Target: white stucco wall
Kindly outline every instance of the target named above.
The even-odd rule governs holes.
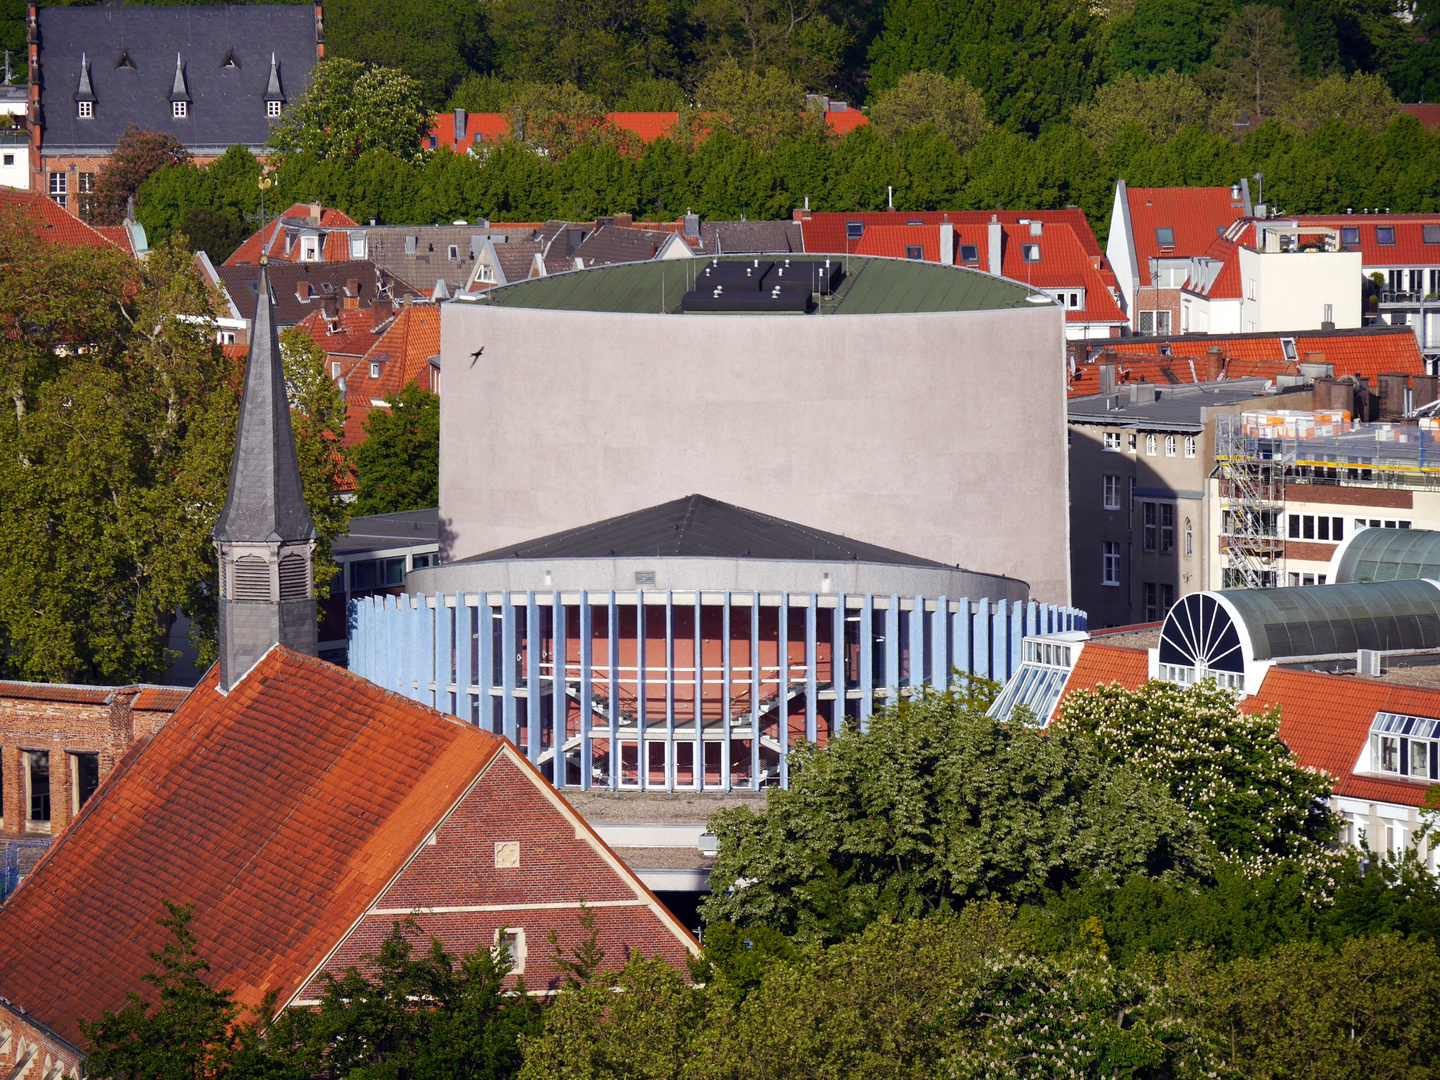
[[[539,310],[455,303],[443,307],[440,496],[442,548],[450,560],[698,493],[786,519],[974,570],[1021,578],[1041,602],[1069,603],[1063,312],[1055,307],[936,314],[792,316],[622,314]]]
[[[1334,325],[1338,330],[1361,326],[1361,293],[1362,255],[1359,251],[1263,253],[1242,247],[1239,252],[1239,264],[1244,298],[1241,331],[1282,331],[1319,329],[1324,318],[1324,304],[1332,304]]]

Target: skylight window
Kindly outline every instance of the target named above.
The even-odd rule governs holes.
[[[968,244],[962,244],[960,247],[960,258],[961,262],[966,264],[977,263],[979,258],[978,245]]]
[[[907,220],[906,225],[909,226],[923,226],[924,222],[921,220]]]
[[[909,260],[923,260],[923,245],[907,245],[905,249],[905,257]]]
[[[1431,225],[1427,224],[1422,226],[1422,239],[1424,244],[1440,244],[1440,225]]]
[[[1173,227],[1158,227],[1155,229],[1157,242],[1161,247],[1174,247],[1175,243]]]
[[[1340,230],[1342,245],[1359,245],[1360,241],[1360,233],[1359,226],[1342,226]]]
[[[1281,338],[1280,342],[1284,356],[1287,362],[1295,362],[1298,358],[1298,354],[1296,344],[1294,338]]]
[[[1395,230],[1393,226],[1376,226],[1376,243],[1380,245],[1391,245],[1395,244]]]
[[[1022,258],[1024,262],[1037,262],[1041,261],[1040,244],[1022,244]]]
[[[848,221],[846,224],[846,235],[847,239],[858,239],[863,236],[864,228],[864,223],[860,221]]]

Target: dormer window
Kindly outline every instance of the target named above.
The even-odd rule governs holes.
[[[172,102],[172,114],[173,118],[182,119],[188,117],[188,102],[181,100]]]
[[[1390,712],[1377,712],[1371,728],[1369,771],[1393,774],[1426,781],[1440,779],[1440,721]]]
[[[272,51],[271,66],[265,96],[267,118],[273,119],[282,116],[284,97],[280,82],[277,58]]]
[[[176,119],[185,119],[188,115],[189,96],[185,78],[183,61],[180,53],[177,52],[175,73],[170,98],[172,105],[172,117]]]
[[[266,101],[266,114],[268,118],[279,118],[282,114],[282,102],[276,100]]]
[[[89,101],[81,101],[77,103],[77,118],[88,119],[93,118],[93,103]]]
[[[93,110],[95,98],[90,77],[90,66],[87,56],[82,53],[81,69],[75,97],[78,118],[87,119],[93,118]]]

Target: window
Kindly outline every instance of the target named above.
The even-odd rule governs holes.
[[[1422,240],[1424,244],[1440,244],[1440,224],[1427,224],[1422,226]]]
[[[95,190],[95,185],[96,173],[78,173],[78,190],[83,193],[93,193]]]
[[[377,560],[358,560],[350,563],[350,587],[352,591],[356,590],[394,586],[403,584],[405,573],[405,557],[397,557]]]
[[[1184,442],[1184,457],[1195,459],[1197,450],[1197,439],[1193,436],[1186,436]]]
[[[1184,523],[1184,553],[1187,558],[1193,556],[1193,532],[1191,520],[1187,518]]]
[[[459,250],[458,245],[452,244],[448,246],[448,258],[453,261],[459,259]]]
[[[173,118],[186,118],[188,114],[188,103],[182,100],[172,102],[172,114]]]
[[[50,792],[50,768],[48,751],[39,751],[26,753],[26,769],[28,800],[28,821],[38,823],[44,823],[47,827],[51,817]]]
[[[1041,261],[1040,244],[1028,243],[1030,244],[1022,244],[1022,261],[1029,263],[1037,262]]]
[[[1160,552],[1167,553],[1174,551],[1175,513],[1175,507],[1170,504],[1160,504]]]
[[[319,261],[319,238],[315,236],[306,236],[301,239],[300,261],[307,262]]]
[[[77,118],[88,119],[93,117],[93,103],[89,101],[81,101],[77,103]]]
[[[1158,543],[1159,504],[1147,501],[1142,503],[1143,521],[1143,550],[1152,553],[1157,551]]]
[[[1298,360],[1298,354],[1294,338],[1280,338],[1282,350],[1284,357],[1287,362],[1294,362]]]
[[[1175,457],[1177,454],[1177,437],[1173,434],[1165,436],[1165,455],[1168,457]]]
[[[1393,226],[1376,226],[1376,243],[1380,245],[1395,245],[1395,230]]]
[[[49,196],[62,207],[67,205],[68,183],[68,178],[65,172],[50,172],[49,177]]]
[[[1145,622],[1157,622],[1165,618],[1174,603],[1174,584],[1145,582],[1144,589]]]
[[[364,259],[366,255],[366,235],[363,233],[353,232],[349,234],[350,254],[352,260]]]
[[[1440,720],[1381,711],[1376,713],[1371,729],[1371,770],[1427,780],[1440,779],[1440,734]]]
[[[1140,311],[1139,316],[1139,333],[1166,335],[1170,333],[1171,327],[1171,313],[1167,311]]]
[[[1338,516],[1314,515],[1304,515],[1292,513],[1288,515],[1288,535],[1289,539],[1337,542],[1344,539],[1344,518]]]
[[[508,966],[511,974],[523,974],[526,950],[525,931],[521,929],[497,928],[495,935],[494,954],[496,962]]]
[[[282,102],[278,100],[271,100],[266,102],[266,114],[268,118],[279,118],[282,114]]]
[[[906,245],[905,250],[905,258],[908,260],[924,260],[923,245]]]
[[[1175,244],[1174,233],[1173,227],[1157,227],[1155,231],[1157,243],[1162,247],[1168,247],[1173,248]]]
[[[340,378],[341,372],[341,363],[337,361],[331,363],[332,379],[336,379]]]
[[[1128,448],[1130,453],[1137,453],[1138,441],[1138,435],[1135,433],[1130,433],[1128,440]]]
[[[99,786],[99,755],[92,753],[76,753],[70,755],[71,760],[72,802],[72,813],[78,813]]]
[[[864,228],[864,223],[860,221],[846,221],[846,235],[847,239],[858,239],[863,236]]]
[[[372,361],[370,365],[370,379],[378,379],[380,376],[380,363]]]
[[[1118,452],[1120,449],[1120,432],[1103,432],[1103,448],[1107,451]]]
[[[1120,510],[1121,486],[1121,479],[1119,475],[1104,474],[1103,479],[1103,507],[1108,510]]]
[[[1411,521],[1403,520],[1370,519],[1356,518],[1354,524],[1355,529],[1373,528],[1410,529],[1412,525]]]
[[[1146,456],[1156,456],[1157,452],[1157,436],[1154,434],[1147,434],[1145,438]]]
[[[232,331],[217,331],[217,344],[226,345],[226,344],[233,345],[236,341],[236,334]]]
[[[433,135],[428,136],[428,146],[431,150],[438,148],[438,136],[431,134]]]
[[[960,247],[960,261],[964,264],[974,264],[978,263],[979,257],[978,245],[968,244],[962,244]]]
[[[15,154],[3,154],[3,164],[6,166],[13,166],[15,163]]]
[[[1342,226],[1340,230],[1340,236],[1341,244],[1345,246],[1358,246],[1360,242],[1359,230],[1359,226]]]
[[[1115,541],[1104,541],[1102,545],[1102,585],[1119,586],[1120,561],[1119,543]]]

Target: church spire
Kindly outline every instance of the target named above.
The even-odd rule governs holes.
[[[226,501],[212,534],[219,550],[221,688],[226,691],[275,643],[312,655],[316,652],[316,607],[314,598],[312,557],[317,531],[304,499],[266,263],[262,258],[247,363]]]

